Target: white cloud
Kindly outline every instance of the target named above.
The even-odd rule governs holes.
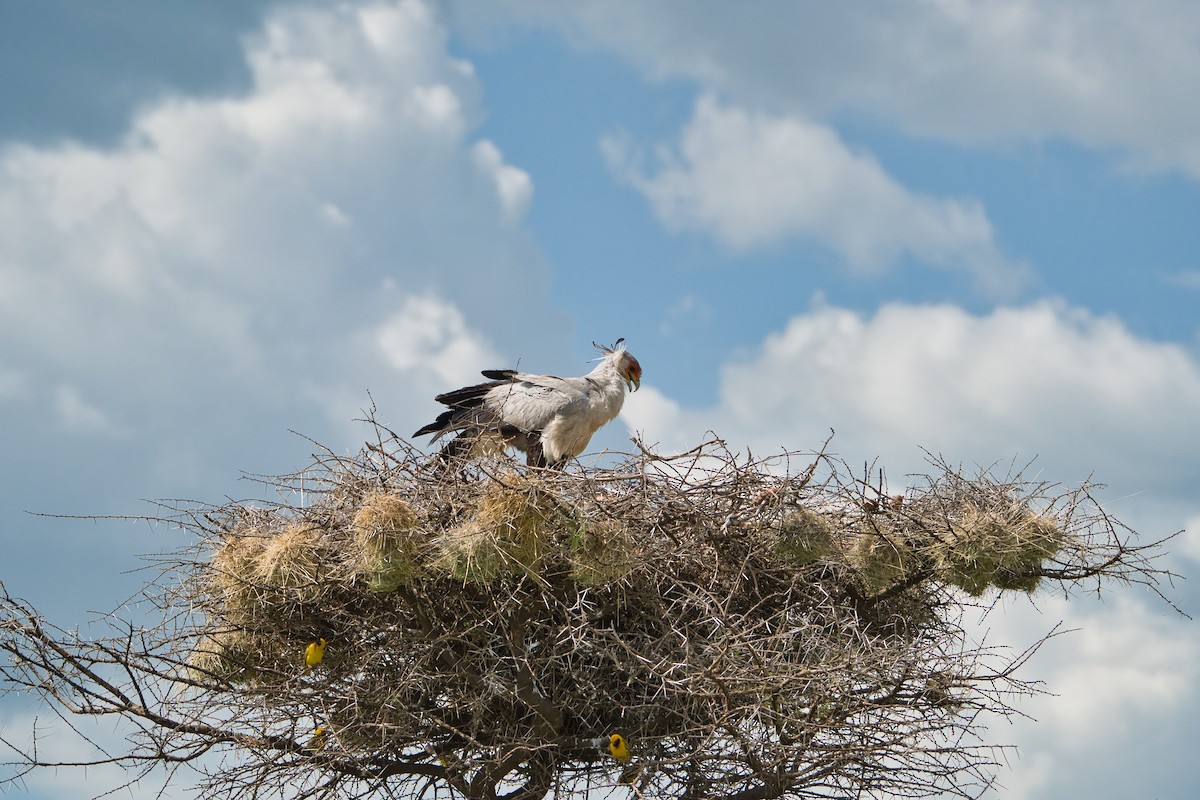
[[[828,118],[845,111],[887,119],[916,134],[978,144],[1065,139],[1099,150],[1118,150],[1136,167],[1178,169],[1200,178],[1200,105],[1180,101],[1200,82],[1200,54],[1194,34],[1200,24],[1200,8],[1186,0],[1152,0],[1134,5],[1120,0],[1066,0],[1052,3],[1033,0],[927,0],[907,3],[743,4],[673,0],[648,4],[617,0],[588,0],[567,4],[537,0],[510,0],[494,4],[455,3],[459,23],[466,32],[490,31],[517,21],[555,28],[579,46],[612,50],[655,78],[687,78],[747,106],[785,108],[807,118]]]
[[[522,170],[503,163],[502,155],[499,150],[492,142],[485,140],[476,143],[471,152],[477,165],[494,180],[504,213],[505,218],[518,221],[524,216],[532,200],[533,185],[529,175]]]
[[[458,309],[433,296],[407,298],[401,308],[385,320],[378,329],[378,343],[389,363],[398,370],[408,371],[420,368],[434,373],[442,384],[453,387],[470,381],[478,374],[481,364],[498,363],[500,359],[478,333],[470,330]]]
[[[1029,669],[1045,682],[1046,694],[1031,699],[1021,708],[1039,720],[1029,731],[1075,754],[1127,742],[1153,718],[1180,712],[1197,701],[1196,679],[1200,676],[1200,639],[1186,620],[1122,593],[1103,605],[1080,598],[1067,599],[1042,594],[1033,605],[1020,598],[1001,604],[999,612],[988,616],[988,638],[1014,646],[1045,634],[1056,621],[1063,634],[1051,640],[1034,658]]]
[[[68,513],[157,513],[139,497],[260,497],[267,489],[240,481],[241,470],[272,475],[308,464],[311,443],[287,434],[292,428],[341,452],[361,445],[364,430],[350,421],[374,397],[382,421],[406,434],[437,409],[431,395],[487,357],[516,349],[532,357],[555,353],[563,320],[547,312],[548,268],[522,225],[532,189],[530,178],[475,132],[484,115],[481,90],[469,64],[448,55],[446,35],[428,5],[414,0],[278,5],[244,44],[251,84],[238,95],[156,98],[130,120],[127,134],[112,146],[0,144],[0,403],[6,446],[24,465],[5,482],[3,552],[11,536],[30,537],[30,527],[67,542],[73,531],[21,519],[21,508]],[[177,537],[129,548],[143,533],[121,525],[106,529],[97,567],[116,578],[36,597],[48,581],[33,558],[28,574],[1,576],[59,615],[119,602],[135,587],[121,577],[133,552],[187,545]],[[39,796],[86,797],[122,779],[101,769],[32,775],[26,782]],[[61,730],[41,751],[72,754]],[[29,728],[6,722],[4,736],[19,743]]]
[[[321,205],[321,210],[332,225],[340,227],[347,227],[352,225],[352,220],[335,204],[331,202],[327,202]]]
[[[369,388],[396,413],[416,404],[427,383],[402,377],[428,364],[409,364],[377,339],[438,342],[442,378],[460,368],[451,365],[533,340],[544,353],[555,346],[546,333],[562,323],[547,312],[548,269],[521,224],[532,197],[532,180],[491,142],[471,137],[484,115],[481,90],[471,65],[448,54],[445,32],[429,6],[416,0],[368,0],[356,4],[278,6],[244,44],[251,88],[234,97],[166,97],[142,108],[116,146],[96,147],[69,142],[44,148],[12,143],[0,147],[0,327],[12,392],[36,393],[60,430],[126,432],[152,427],[174,443],[210,425],[201,447],[244,440],[237,430],[270,419],[280,433],[290,426],[318,436],[329,415],[363,407]],[[438,297],[442,316],[430,315],[431,297]]]
[[[666,450],[684,449],[684,442],[690,441],[696,433],[694,425],[698,419],[705,419],[703,412],[697,413],[693,410],[685,416],[683,408],[680,403],[672,399],[653,386],[645,386],[627,398],[622,413],[622,419],[631,430],[643,435],[649,445],[660,445]]]
[[[1059,731],[1072,748],[1083,751],[1114,738],[1129,739],[1150,720],[1194,703],[1196,680],[1200,675],[1200,640],[1177,620],[1150,613],[1143,605],[1119,600],[1101,613],[1080,621],[1080,630],[1069,639],[1071,654],[1060,664],[1053,681],[1060,696],[1045,703],[1047,724]]]
[[[53,393],[53,406],[62,428],[69,433],[117,437],[128,436],[128,430],[114,423],[105,412],[84,398],[77,387],[67,384],[57,386]]]
[[[1019,701],[1018,708],[1027,717],[1014,720],[1013,727],[994,727],[999,737],[1008,737],[1019,746],[1019,759],[999,775],[1004,797],[1035,798],[1137,794],[1137,783],[1146,779],[1135,766],[1147,757],[1146,749],[1178,735],[1188,736],[1198,700],[1196,681],[1200,674],[1200,639],[1189,621],[1154,609],[1125,595],[1103,605],[1076,598],[1070,601],[1040,596],[1034,606],[1020,599],[1002,604],[1001,612],[989,616],[990,640],[1021,650],[1060,619],[1065,634],[1050,641],[1028,664],[1026,677],[1041,680],[1046,694]]]
[[[813,447],[823,441],[830,427],[836,429],[835,449],[855,462],[881,455],[896,477],[921,466],[919,446],[967,463],[1033,459],[1057,480],[1082,480],[1094,470],[1098,478],[1128,492],[1151,491],[1183,498],[1200,482],[1190,432],[1200,416],[1200,365],[1180,346],[1139,339],[1118,321],[1046,301],[1021,308],[1003,308],[979,317],[952,306],[886,305],[871,317],[835,307],[819,307],[793,318],[785,329],[768,337],[756,351],[721,370],[718,405],[710,408],[681,407],[679,398],[657,396],[647,387],[625,412],[630,424],[669,447],[691,446],[705,430],[712,429],[736,447],[751,446],[755,452]]]
[[[756,114],[721,104],[708,95],[700,99],[676,149],[660,149],[660,163],[654,174],[645,175],[626,145],[611,136],[602,145],[613,171],[646,195],[657,216],[669,229],[705,232],[736,249],[769,246],[789,238],[809,238],[831,248],[854,267],[879,270],[908,254],[936,266],[966,270],[992,286],[1015,280],[1023,269],[1006,261],[997,251],[991,225],[977,200],[937,198],[908,191],[889,176],[871,155],[849,149],[832,129],[797,118]]]

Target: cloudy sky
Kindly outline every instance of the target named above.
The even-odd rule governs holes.
[[[171,530],[117,522],[71,523],[27,514],[148,514],[152,498],[215,500],[256,494],[241,473],[283,473],[304,465],[312,446],[291,430],[349,452],[366,432],[354,420],[373,398],[385,423],[407,433],[436,413],[431,396],[494,366],[573,374],[587,370],[593,342],[625,338],[646,369],[643,387],[595,446],[623,448],[634,430],[665,450],[690,447],[711,429],[739,450],[809,449],[836,429],[835,450],[853,464],[879,457],[895,485],[922,468],[922,448],[968,465],[1031,460],[1042,479],[1072,483],[1094,475],[1112,512],[1151,537],[1186,529],[1167,565],[1186,576],[1200,564],[1200,71],[1200,6],[1189,0],[918,0],[848,4],[508,0],[504,2],[221,2],[166,4],[0,1],[0,402],[6,470],[0,493],[0,580],[66,626],[116,605],[141,582],[135,555],[183,543]],[[1103,599],[1012,601],[992,622],[995,636],[1024,642],[1062,620],[1079,632],[1054,641],[1029,669],[1055,693],[1021,706],[1036,721],[996,725],[989,736],[1022,749],[1000,773],[1000,798],[1190,797],[1198,782],[1200,633],[1142,593],[1123,589]],[[29,797],[75,799],[81,790],[57,775],[28,781]],[[33,708],[0,705],[3,736],[27,729]],[[1174,593],[1186,611],[1200,612],[1200,591],[1182,582]]]

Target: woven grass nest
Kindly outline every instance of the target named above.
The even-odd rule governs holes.
[[[965,643],[950,598],[1004,591],[1033,592],[1047,576],[1061,579],[1087,537],[1074,513],[1079,497],[984,474],[971,478],[941,467],[899,496],[857,478],[824,452],[760,459],[732,454],[717,440],[675,458],[643,451],[607,468],[525,469],[504,458],[465,465],[448,475],[429,471],[423,454],[391,437],[352,457],[323,456],[308,471],[273,482],[304,504],[231,504],[205,514],[208,549],[187,589],[203,616],[188,663],[193,681],[205,691],[250,699],[289,736],[321,728],[321,764],[402,763],[466,791],[473,774],[501,768],[516,785],[553,774],[556,790],[567,793],[614,780],[619,766],[596,743],[616,731],[628,740],[642,792],[732,794],[772,773],[801,786],[805,771],[850,754],[861,761],[857,780],[883,786],[898,767],[947,769],[937,750],[860,737],[864,714],[894,727],[917,726],[928,739],[961,737],[965,711],[994,689],[994,674]],[[322,663],[305,667],[304,646],[320,638],[329,642]],[[962,753],[948,775],[970,766]]]

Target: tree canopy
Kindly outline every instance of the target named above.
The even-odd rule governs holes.
[[[1159,593],[1167,573],[1154,565],[1163,541],[1143,543],[1096,503],[1093,486],[1062,487],[984,469],[970,474],[931,456],[928,471],[894,492],[873,464],[856,473],[826,449],[753,457],[711,440],[682,455],[663,456],[643,447],[609,467],[545,471],[500,459],[464,464],[449,474],[429,469],[422,453],[376,423],[374,439],[353,457],[321,451],[304,471],[266,481],[285,501],[169,505],[158,516],[190,534],[186,547],[156,561],[163,569],[144,589],[153,624],[114,621],[109,635],[93,638],[52,625],[27,604],[4,593],[0,601],[0,678],[5,692],[34,692],[69,722],[83,716],[114,716],[128,723],[127,747],[87,762],[195,773],[205,797],[457,797],[480,800],[574,797],[605,788],[654,797],[717,798],[976,796],[992,782],[999,746],[983,737],[987,716],[1014,713],[1018,696],[1038,690],[1023,668],[1045,636],[1016,651],[991,646],[967,633],[966,615],[996,613],[999,593],[1098,589],[1113,581],[1142,584]],[[10,780],[52,764],[30,743],[11,742]]]

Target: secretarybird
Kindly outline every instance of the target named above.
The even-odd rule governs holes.
[[[622,338],[611,347],[595,344],[602,354],[596,367],[587,375],[570,378],[525,373],[514,370],[482,370],[482,375],[490,381],[437,395],[436,400],[449,408],[415,433],[413,437],[433,434],[433,442],[450,432],[458,434],[437,455],[446,464],[457,458],[487,455],[511,446],[526,453],[527,465],[560,469],[572,458],[582,453],[597,430],[616,417],[623,405],[626,390],[637,391],[643,371],[637,359],[625,350]]]

